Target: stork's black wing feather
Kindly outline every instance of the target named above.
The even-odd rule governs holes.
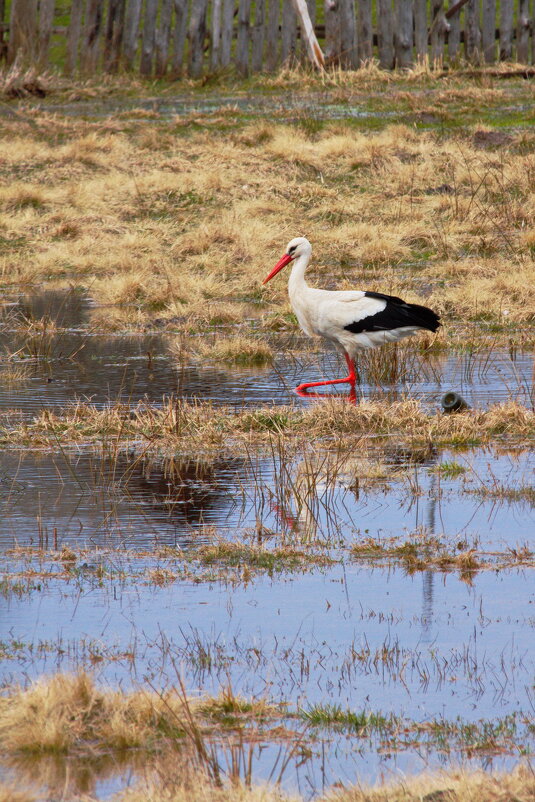
[[[367,316],[360,320],[351,323],[344,327],[348,331],[355,333],[392,330],[409,326],[414,326],[436,332],[440,324],[440,318],[433,310],[421,305],[408,303],[397,297],[375,292],[365,292],[365,296],[385,301],[386,305],[384,309],[376,314]]]

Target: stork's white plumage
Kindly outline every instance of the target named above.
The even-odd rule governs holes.
[[[356,291],[329,291],[309,287],[305,280],[305,274],[312,252],[311,244],[305,237],[298,237],[289,242],[285,253],[262,283],[265,284],[289,263],[294,262],[288,284],[290,301],[301,328],[309,336],[318,335],[330,341],[344,354],[350,374],[345,378],[302,384],[295,389],[299,393],[306,393],[308,388],[348,382],[353,388],[356,381],[355,359],[360,350],[370,348],[397,341],[419,330],[425,329],[435,332],[440,325],[439,316],[432,310],[424,306],[408,303],[397,297],[374,292]]]

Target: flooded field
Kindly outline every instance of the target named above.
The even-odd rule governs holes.
[[[170,785],[190,763],[212,786],[274,784],[302,799],[457,767],[489,773],[532,767],[534,691],[535,376],[533,298],[533,142],[529,83],[433,86],[410,76],[405,83],[319,86],[312,90],[196,90],[123,97],[61,96],[0,114],[4,139],[13,143],[0,167],[11,187],[0,190],[0,444],[0,600],[0,784],[35,791],[39,800],[113,799],[147,781],[151,770]],[[313,285],[389,292],[435,308],[444,322],[441,330],[361,355],[355,395],[344,387],[298,396],[295,385],[343,375],[343,361],[328,344],[304,337],[287,302],[284,280],[261,289],[261,281],[291,235],[314,234]],[[454,391],[465,401],[460,412],[445,413],[445,395]],[[115,735],[96,727],[114,721]]]

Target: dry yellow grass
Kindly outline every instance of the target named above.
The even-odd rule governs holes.
[[[0,278],[5,286],[41,283],[82,285],[105,308],[95,312],[95,321],[107,328],[140,327],[152,319],[171,320],[176,329],[207,322],[207,306],[223,306],[236,323],[251,315],[250,298],[256,298],[256,317],[285,304],[285,280],[279,280],[262,291],[260,282],[291,237],[303,233],[312,240],[315,252],[311,279],[324,286],[359,287],[403,294],[409,301],[422,300],[421,283],[426,280],[425,301],[450,317],[526,322],[534,319],[533,227],[535,223],[534,158],[525,133],[510,136],[501,149],[484,150],[480,145],[490,133],[483,126],[447,137],[396,123],[380,131],[362,132],[341,121],[310,132],[303,126],[267,122],[235,124],[230,110],[221,110],[218,117],[204,117],[205,126],[191,125],[194,116],[170,122],[142,118],[123,122],[121,115],[96,124],[32,113],[32,126],[5,119],[0,127],[1,166],[5,183],[0,193]],[[418,110],[423,96],[406,94]],[[446,108],[449,96],[446,90],[438,98]],[[468,103],[476,102],[469,87],[465,89]],[[340,77],[340,92],[348,79]],[[417,273],[408,265],[418,263]]]

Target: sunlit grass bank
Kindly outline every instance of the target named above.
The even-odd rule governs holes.
[[[340,76],[325,87],[335,95],[328,100],[366,114],[334,121],[315,113],[323,98],[310,95],[288,121],[283,102],[269,117],[254,121],[233,106],[168,118],[159,111],[111,112],[95,121],[24,107],[1,118],[0,282],[4,287],[77,286],[100,304],[93,317],[97,327],[115,329],[166,326],[173,330],[200,331],[208,320],[224,317],[236,324],[256,319],[269,328],[273,316],[288,313],[284,279],[261,289],[261,281],[292,236],[305,233],[313,242],[315,267],[310,278],[322,286],[357,287],[401,294],[411,301],[423,300],[443,314],[446,326],[469,320],[507,330],[533,322],[535,305],[533,157],[533,133],[499,109],[509,101],[503,82],[487,77],[479,87],[462,78],[389,77],[370,71],[363,77]],[[275,93],[296,85],[293,78],[266,79],[264,87]],[[515,89],[514,99],[532,102],[532,87],[525,82]],[[482,97],[486,97],[493,120],[482,120]],[[153,91],[195,91],[187,84]],[[428,117],[433,104],[432,122],[422,126],[418,121]],[[381,122],[377,128],[363,123],[371,117]],[[318,90],[317,78],[310,78],[308,88]]]

